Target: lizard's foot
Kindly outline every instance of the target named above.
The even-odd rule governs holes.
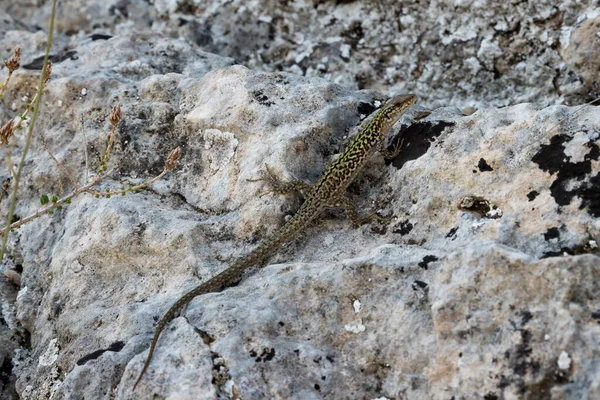
[[[391,160],[395,158],[401,153],[404,142],[404,139],[400,139],[400,141],[394,146],[392,151],[388,151],[382,141],[381,145],[380,143],[378,150],[381,155],[387,160]]]
[[[393,215],[385,217],[378,215],[374,209],[369,215],[363,217],[359,217],[357,211],[355,202],[348,196],[343,195],[335,198],[326,206],[329,208],[343,208],[345,211],[348,218],[355,227],[359,227],[374,220],[376,220],[383,223],[387,223],[391,221],[393,217]]]

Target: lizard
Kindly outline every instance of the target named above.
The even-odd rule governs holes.
[[[393,158],[400,152],[402,144],[396,147],[393,152],[388,152],[384,147],[385,136],[408,108],[416,102],[416,95],[406,94],[393,97],[376,111],[371,118],[367,119],[358,133],[345,148],[339,157],[333,161],[313,186],[301,181],[279,182],[266,167],[267,179],[274,188],[274,192],[283,193],[291,191],[299,191],[304,194],[305,199],[297,213],[271,236],[263,241],[251,252],[232,263],[230,267],[181,296],[168,310],[158,322],[150,346],[149,352],[140,374],[133,387],[134,391],[149,366],[160,335],[168,323],[195,297],[202,294],[221,291],[237,282],[249,268],[259,266],[266,262],[281,246],[299,233],[324,210],[330,208],[344,208],[348,217],[354,225],[361,225],[373,218],[382,218],[373,214],[359,219],[353,201],[345,195],[345,190],[373,153],[378,150],[385,158]]]

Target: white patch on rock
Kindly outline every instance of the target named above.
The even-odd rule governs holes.
[[[1,305],[0,310],[5,321],[8,328],[12,330],[16,329],[17,325],[15,320],[14,317],[14,306],[10,303],[7,301],[3,300],[0,304]]]
[[[416,19],[411,15],[402,15],[400,18],[400,23],[405,26],[412,25],[416,22]]]
[[[477,57],[485,66],[488,70],[492,70],[494,67],[494,62],[495,58],[502,56],[503,52],[497,42],[488,38],[484,38],[481,43],[480,47],[477,53]]]
[[[564,154],[570,158],[570,162],[573,163],[583,162],[586,155],[591,151],[591,147],[585,145],[592,140],[586,133],[582,132],[578,132],[573,135],[573,138],[564,145]]]
[[[23,286],[19,291],[17,295],[17,301],[19,301],[22,297],[26,295],[28,291],[28,287],[27,286]]]
[[[227,165],[233,156],[237,147],[238,141],[232,132],[224,132],[217,129],[205,129],[203,132],[203,137],[205,141],[204,149],[209,150],[208,155],[211,161],[210,168],[216,171]]]
[[[479,35],[476,28],[473,24],[465,24],[457,27],[453,27],[450,34],[446,35],[441,35],[442,42],[444,45],[448,45],[455,41],[465,42],[475,38]]]
[[[560,369],[565,370],[569,369],[572,361],[567,352],[563,351],[562,351],[559,356],[557,364]]]
[[[270,23],[272,22],[273,18],[270,16],[265,14],[261,14],[258,19],[258,21],[269,24]]]
[[[560,44],[562,48],[566,49],[569,47],[571,34],[574,28],[570,27],[561,27],[561,32],[559,40]]]
[[[360,333],[365,331],[366,329],[365,325],[362,324],[362,320],[360,318],[358,321],[354,321],[348,324],[344,325],[345,330],[346,330],[353,333]]]
[[[40,366],[49,366],[55,363],[58,357],[59,350],[58,341],[59,339],[55,338],[50,341],[46,350],[44,354],[39,357],[38,364]]]
[[[361,310],[362,305],[360,301],[358,300],[354,300],[353,305],[354,311],[355,313],[359,313]]]
[[[231,398],[235,397],[234,396],[233,390],[235,385],[234,381],[230,379],[231,380],[227,380],[221,387],[221,388],[225,394],[226,394]]]
[[[499,208],[492,208],[491,210],[486,213],[486,217],[493,219],[501,218],[503,215],[503,211]]]
[[[157,11],[159,15],[164,15],[166,14],[175,12],[180,5],[184,1],[182,0],[155,0],[154,3],[154,7]]]
[[[508,29],[509,28],[507,23],[506,20],[502,19],[495,24],[494,29],[498,31],[507,31]]]
[[[482,67],[480,62],[479,61],[476,57],[470,57],[464,60],[464,62],[465,66],[470,69],[471,73],[475,75],[480,71]]]
[[[350,54],[351,46],[347,44],[342,44],[340,47],[340,54],[342,58],[348,59],[350,58]]]

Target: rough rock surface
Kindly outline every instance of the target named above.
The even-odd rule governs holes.
[[[83,0],[61,0],[57,25],[58,31],[73,36],[69,49],[88,34],[121,34],[127,31],[152,30],[185,39],[202,50],[232,58],[248,67],[265,71],[283,71],[309,76],[319,76],[350,88],[382,90],[387,93],[415,92],[421,95],[421,103],[432,107],[455,106],[461,108],[510,105],[525,102],[540,102],[545,105],[562,103],[581,104],[600,96],[600,45],[597,34],[600,24],[599,2],[592,0],[497,1],[493,0],[420,1],[373,0],[367,1],[299,0],[289,1],[267,0],[154,0],[108,0],[100,2]],[[50,2],[39,8],[38,1],[28,0],[13,2],[6,0],[8,11],[20,21],[27,22],[32,30],[45,25],[50,11]]]
[[[79,183],[95,171],[107,138],[109,109],[118,102],[124,111],[111,164],[118,168],[102,188],[119,188],[126,182],[140,182],[159,173],[170,150],[181,145],[183,154],[177,169],[142,193],[107,199],[81,196],[60,212],[37,219],[12,234],[3,270],[21,273],[20,280],[0,279],[0,381],[2,398],[40,399],[53,398],[288,399],[356,398],[373,399],[591,399],[600,398],[600,253],[600,114],[596,108],[524,104],[463,115],[461,95],[456,97],[456,106],[438,109],[425,119],[413,124],[411,112],[394,130],[390,143],[403,135],[405,152],[389,163],[377,155],[349,190],[365,213],[375,205],[382,213],[395,215],[390,224],[373,223],[354,230],[335,210],[283,248],[265,267],[224,292],[200,296],[164,332],[149,371],[134,394],[130,391],[144,360],[156,320],[186,290],[211,277],[273,233],[299,205],[297,198],[264,194],[269,188],[264,182],[249,182],[268,164],[279,177],[314,182],[355,131],[354,127],[385,98],[377,92],[350,90],[322,78],[252,70],[159,33],[143,32],[138,24],[146,18],[141,12],[110,26],[129,27],[111,38],[67,33],[66,25],[78,32],[91,17],[101,19],[112,2],[105,2],[92,12],[82,7],[79,14],[63,11],[63,35],[58,35],[54,69],[36,130],[65,169]],[[24,48],[23,64],[0,103],[0,121],[15,115],[35,89],[44,34],[29,28],[48,10],[25,7],[9,8],[8,24],[0,26],[0,49],[6,52],[18,43]],[[16,215],[23,217],[38,209],[40,195],[58,193],[56,165],[36,139],[26,168]],[[155,7],[169,25],[184,3],[155,2]],[[491,88],[499,103],[517,103],[524,98]],[[11,140],[12,159],[18,159],[24,141],[21,133]],[[558,13],[575,26],[579,8]],[[558,98],[563,94],[543,87],[539,91]],[[577,51],[564,56],[579,64]],[[121,1],[119,11],[138,3]],[[9,177],[4,161],[0,179]],[[359,2],[338,2],[343,9]],[[320,2],[316,10],[336,2]]]

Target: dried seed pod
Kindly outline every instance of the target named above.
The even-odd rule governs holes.
[[[168,170],[172,170],[176,165],[178,160],[179,160],[181,153],[181,149],[182,148],[178,147],[172,151],[169,155],[165,163],[165,168]]]
[[[13,121],[9,120],[1,129],[0,127],[0,139],[4,144],[8,144],[8,140],[12,135],[14,131]]]
[[[50,78],[52,74],[52,62],[50,61],[49,60],[46,69],[46,74],[44,80],[44,85],[47,83]]]
[[[122,118],[122,114],[121,110],[120,105],[116,104],[118,105],[114,106],[111,112],[109,120],[110,124],[114,127],[116,127]]]
[[[18,46],[14,49],[13,54],[9,59],[4,62],[5,66],[8,68],[10,73],[11,73],[18,69],[20,66],[21,50],[19,46]]]

